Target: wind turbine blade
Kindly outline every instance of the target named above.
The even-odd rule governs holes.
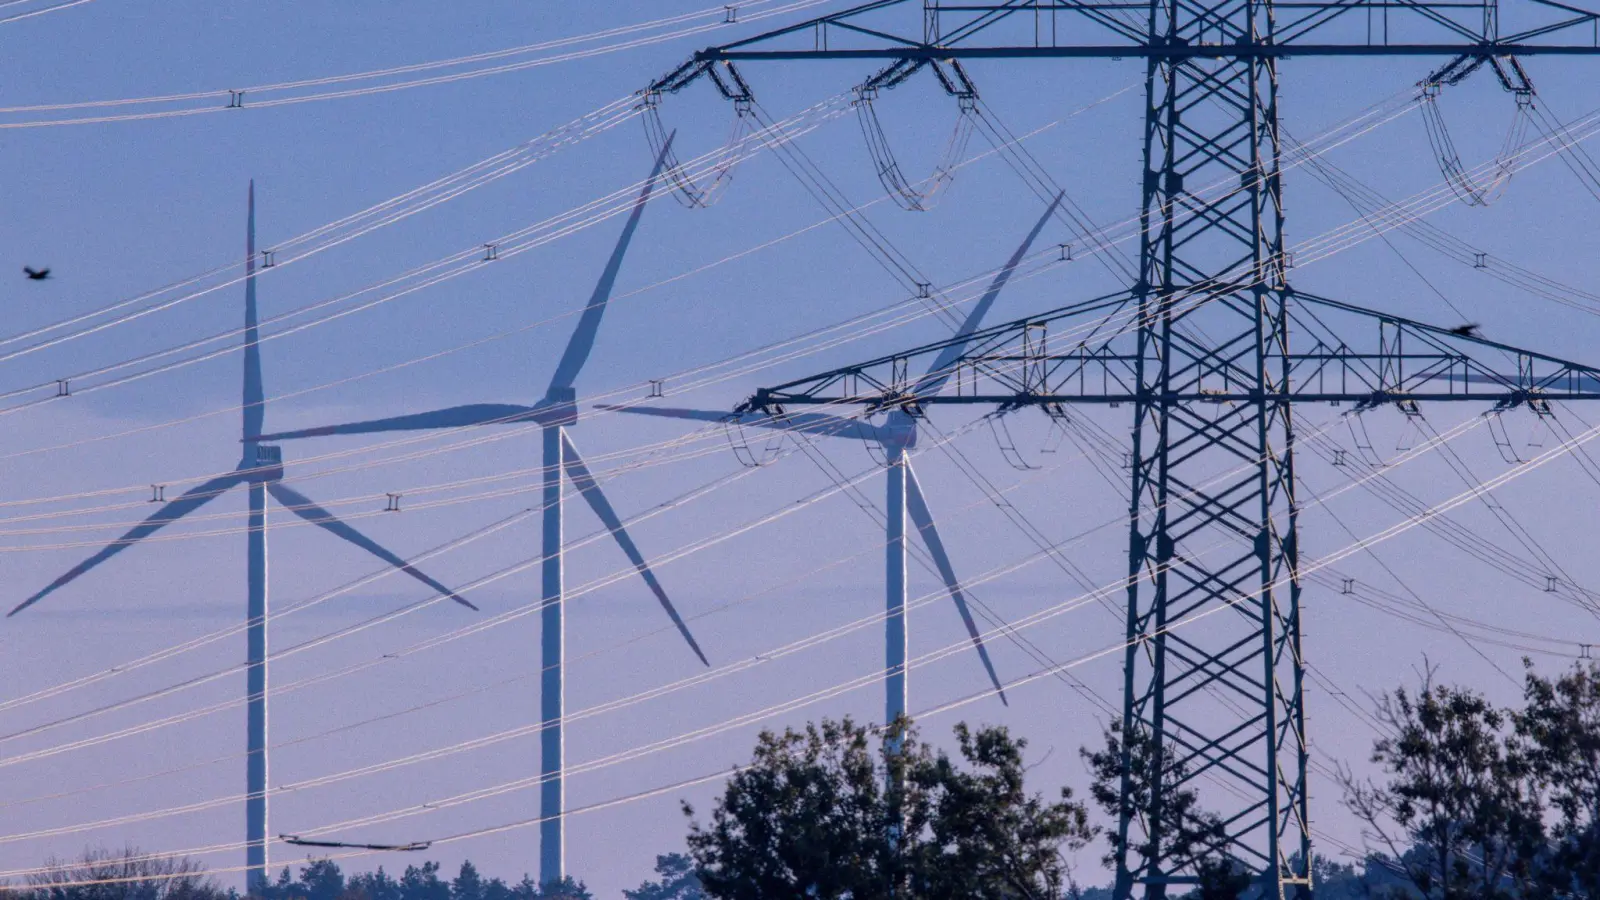
[[[243,416],[243,436],[247,442],[264,428],[264,388],[260,355],[256,282],[256,239],[254,183],[252,178],[249,189],[247,228],[247,257],[246,261],[244,359],[242,408]]]
[[[905,464],[907,477],[907,512],[939,570],[985,668],[1003,704],[1009,705],[1003,688],[969,608],[917,479],[908,460]]]
[[[7,616],[13,616],[134,544],[148,537],[167,525],[193,512],[217,496],[247,480],[242,473],[235,472],[205,482],[189,490],[176,499],[165,504],[145,520],[14,608]]]
[[[509,404],[471,404],[420,413],[349,423],[252,436],[247,436],[247,440],[275,441],[324,436],[455,428],[492,424],[511,424],[529,421],[538,411],[537,407]]]
[[[574,485],[613,536],[650,588],[670,618],[701,662],[709,668],[709,661],[631,538],[569,438],[563,432],[562,437],[566,472]]]
[[[879,439],[878,427],[871,423],[849,418],[813,413],[793,413],[778,417],[752,413],[743,415],[717,411],[643,406],[596,405],[598,409],[640,415],[739,425],[785,431],[852,438],[866,441]]]
[[[1003,288],[1063,199],[1064,192],[1058,194],[1008,261],[995,275],[988,289],[974,305],[956,333],[957,340],[943,349],[914,389],[916,395],[937,393],[952,375],[951,367],[966,349],[968,337],[977,330]]]
[[[625,254],[637,228],[645,206],[649,199],[670,152],[673,135],[669,135],[656,159],[653,170],[634,206],[615,247],[557,367],[548,390],[552,395],[572,388],[594,345],[602,317],[620,270]]]
[[[475,611],[478,607],[344,522],[305,496],[280,482],[267,483],[267,489],[278,502],[303,519],[319,526],[397,568],[441,594]]]

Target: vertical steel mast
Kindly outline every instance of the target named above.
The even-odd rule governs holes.
[[[1146,811],[1124,802],[1119,823],[1118,896],[1127,897],[1137,882],[1158,897],[1188,863],[1169,839],[1163,800],[1176,791],[1194,791],[1200,778],[1233,782],[1238,791],[1208,791],[1205,804],[1223,817],[1227,854],[1284,886],[1309,883],[1305,727],[1301,685],[1300,589],[1295,556],[1296,515],[1291,408],[1287,395],[1289,366],[1276,58],[1263,56],[1177,60],[1151,56],[1147,63],[1140,277],[1133,290],[1140,310],[1131,474],[1129,567],[1123,725],[1126,780],[1134,777],[1126,749],[1138,737],[1149,737],[1156,789]],[[1164,0],[1150,5],[1150,46],[1272,45],[1275,25],[1272,1],[1234,0],[1208,4]],[[1199,405],[1173,398],[1193,388],[1245,389],[1255,399],[1231,405]],[[1195,633],[1168,631],[1169,623],[1219,608]],[[1211,550],[1220,530],[1246,539],[1242,550]]]
[[[564,490],[567,480],[606,527],[702,665],[709,662],[576,447],[569,430],[581,420],[575,384],[593,350],[605,312],[631,242],[667,161],[672,139],[669,135],[627,216],[623,229],[569,340],[543,397],[533,404],[475,403],[380,419],[344,423],[263,435],[264,440],[290,440],[324,436],[374,434],[487,426],[520,427],[538,423],[542,439],[542,561],[541,565],[540,822],[539,877],[541,886],[560,883],[565,877],[564,784],[564,665],[565,609],[563,541],[564,521]]]

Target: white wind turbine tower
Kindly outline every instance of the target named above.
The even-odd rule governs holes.
[[[542,640],[541,723],[540,883],[545,885],[564,878],[563,764],[564,664],[563,479],[565,475],[609,531],[698,659],[707,666],[708,660],[581,457],[567,430],[579,420],[575,384],[595,344],[599,327],[629,245],[664,166],[671,143],[669,138],[633,206],[620,236],[556,368],[543,398],[532,406],[494,403],[471,404],[400,416],[262,435],[262,440],[288,440],[312,437],[458,428],[477,425],[517,426],[533,423],[541,426],[543,450]]]
[[[265,406],[256,292],[255,195],[253,180],[250,185],[248,208],[242,415],[243,455],[235,470],[202,483],[162,506],[136,526],[19,604],[8,615],[13,616],[115,556],[236,487],[245,487],[248,500],[246,642],[247,646],[246,711],[247,726],[246,875],[247,892],[264,884],[267,876],[268,778],[267,729],[268,681],[268,620],[267,494],[299,517],[364,550],[464,606],[476,610],[473,604],[286,484],[280,447],[262,444]]]
[[[886,673],[885,723],[892,722],[908,712],[906,666],[908,636],[906,624],[906,521],[908,514],[940,574],[1001,701],[1006,702],[1005,695],[910,461],[908,452],[917,445],[921,417],[906,410],[920,397],[937,394],[954,374],[952,366],[965,350],[969,340],[1065,195],[1058,194],[1004,267],[1000,269],[957,330],[956,339],[945,347],[930,367],[908,390],[905,404],[890,411],[882,425],[820,413],[785,413],[779,417],[759,412],[729,414],[725,412],[644,406],[607,406],[602,408],[629,413],[677,419],[720,422],[878,443],[884,450],[887,468],[885,669]]]

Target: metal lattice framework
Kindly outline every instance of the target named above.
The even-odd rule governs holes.
[[[892,87],[928,66],[951,91],[947,65],[975,92],[960,63],[972,60],[1139,58],[1146,70],[1141,246],[1136,282],[1124,293],[975,333],[952,363],[954,391],[930,395],[905,378],[913,357],[941,353],[950,340],[760,391],[740,409],[741,420],[783,416],[807,404],[853,404],[913,414],[940,403],[1038,406],[1058,416],[1069,403],[1133,405],[1124,727],[1150,736],[1158,787],[1143,808],[1133,809],[1134,786],[1124,783],[1117,880],[1119,899],[1141,885],[1150,897],[1196,880],[1195,867],[1172,846],[1173,823],[1163,820],[1164,801],[1204,777],[1234,788],[1206,798],[1224,821],[1220,848],[1276,895],[1310,888],[1306,734],[1302,688],[1293,405],[1307,400],[1372,404],[1471,399],[1501,408],[1551,399],[1600,399],[1600,371],[1346,304],[1295,294],[1286,282],[1277,79],[1278,60],[1290,56],[1444,56],[1456,67],[1538,54],[1600,55],[1600,14],[1545,0],[1520,4],[1527,21],[1503,35],[1498,3],[1391,0],[1147,0],[877,1],[698,53],[648,89],[656,97],[708,76],[728,99],[749,104],[753,90],[736,65],[759,60],[877,59],[885,67],[863,86]],[[1052,327],[1074,334],[1098,317],[1110,325],[1062,350],[1048,347]],[[1519,371],[1508,375],[1485,354],[1515,353]],[[1221,608],[1200,625],[1176,634],[1167,625]],[[1308,346],[1291,346],[1291,324],[1309,336]],[[1242,549],[1215,552],[1219,534]]]
[[[1128,616],[1124,728],[1149,734],[1164,776],[1149,808],[1127,809],[1121,838],[1135,853],[1119,874],[1124,890],[1193,881],[1186,862],[1162,853],[1161,793],[1193,789],[1200,778],[1229,782],[1237,792],[1206,797],[1224,818],[1226,851],[1234,860],[1286,885],[1307,883],[1299,860],[1309,859],[1297,558],[1291,409],[1300,402],[1351,404],[1356,411],[1392,404],[1413,412],[1421,402],[1470,402],[1494,414],[1524,405],[1543,412],[1551,401],[1600,400],[1600,369],[1336,301],[1281,289],[1259,288],[1243,296],[1272,298],[1273,344],[1259,353],[1248,331],[1220,350],[1203,352],[1176,327],[1195,312],[1152,306],[1156,328],[1135,319],[1107,328],[1145,296],[1139,291],[1103,298],[978,331],[953,359],[947,352],[959,336],[758,391],[737,410],[743,422],[759,415],[789,420],[810,406],[850,405],[921,417],[933,406],[981,406],[1009,412],[1033,406],[1063,418],[1071,405],[1132,405],[1134,413]],[[903,374],[929,356],[948,360],[951,390],[933,395]],[[1213,294],[1208,334],[1248,309],[1234,292]],[[1306,337],[1305,349],[1288,350],[1289,330]],[[1163,367],[1149,348],[1168,354]],[[1239,362],[1262,360],[1253,372]]]

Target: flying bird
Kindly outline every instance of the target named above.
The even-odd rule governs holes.
[[[24,271],[28,279],[38,281],[47,280],[50,276],[50,269],[46,268],[38,270],[25,266]]]
[[[1479,337],[1478,331],[1480,327],[1478,323],[1468,323],[1449,329],[1450,333],[1459,336],[1472,338]]]

